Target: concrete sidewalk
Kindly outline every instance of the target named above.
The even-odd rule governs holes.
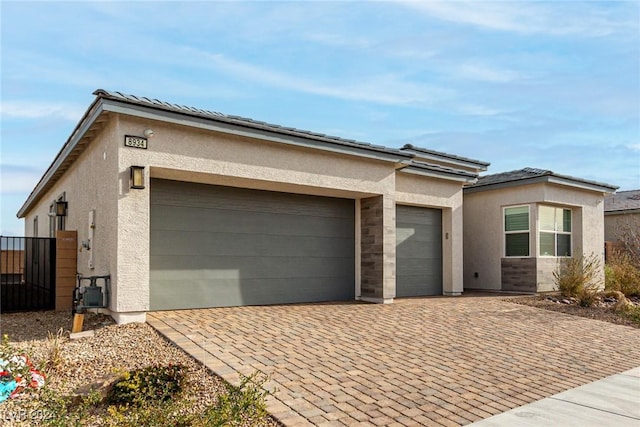
[[[555,425],[570,426],[614,426],[618,427],[629,426],[635,427],[640,426],[640,367],[599,380],[508,411],[484,420],[470,424],[478,427],[545,426]]]

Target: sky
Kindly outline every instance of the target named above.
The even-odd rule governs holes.
[[[411,144],[492,163],[487,174],[532,167],[620,186],[620,190],[640,189],[640,1],[565,1],[279,2],[168,2],[164,1],[42,2],[0,0],[0,115],[0,235],[24,235],[24,225],[15,215],[94,98],[92,91],[102,88],[391,147]]]

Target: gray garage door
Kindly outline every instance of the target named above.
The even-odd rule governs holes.
[[[150,306],[152,310],[271,304],[354,299],[354,200],[253,190],[153,179],[151,183],[150,288]]]
[[[442,219],[441,210],[409,206],[396,206],[396,295],[399,297],[437,295],[442,295]]]

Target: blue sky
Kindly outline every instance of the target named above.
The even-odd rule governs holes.
[[[23,234],[23,224],[14,216],[93,99],[92,92],[99,87],[393,147],[409,143],[493,163],[488,171],[494,173],[531,166],[621,186],[621,190],[640,188],[640,2],[579,2],[566,0],[554,2],[499,1],[351,2],[1,2],[1,159],[1,234]]]

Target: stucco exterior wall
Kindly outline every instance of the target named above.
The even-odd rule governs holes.
[[[631,230],[640,230],[640,212],[634,213],[605,213],[604,220],[604,235],[606,241],[614,241],[623,240],[623,237]]]
[[[25,217],[25,236],[33,236],[33,218],[38,215],[38,237],[49,237],[49,206],[64,192],[68,206],[65,230],[78,230],[78,255],[77,272],[83,275],[112,275],[112,283],[115,283],[115,275],[117,271],[116,252],[116,242],[117,236],[115,229],[117,210],[117,180],[118,130],[117,118],[113,118],[105,127],[69,169]],[[82,247],[81,242],[89,239],[89,214],[90,210],[95,210],[95,227],[93,231],[94,236],[90,251]],[[89,257],[93,256],[93,268],[89,267]],[[111,307],[115,309],[114,298],[111,298]]]
[[[538,291],[548,291],[553,289],[553,279],[552,274],[557,264],[557,257],[542,257],[538,255],[539,233],[537,213],[539,203],[571,208],[573,221],[572,228],[572,241],[573,253],[580,251],[587,256],[594,254],[603,264],[604,250],[603,194],[567,186],[544,183],[534,184],[468,193],[464,195],[464,280],[465,288],[497,290],[501,288],[501,260],[504,256],[503,206],[530,205],[530,224],[531,256],[538,258],[537,267],[537,279]],[[603,280],[603,270],[599,275],[599,280]]]
[[[383,239],[384,286],[383,295],[393,298],[395,287],[395,249],[388,242],[395,244],[395,206],[393,196],[395,189],[395,169],[393,163],[350,157],[342,155],[186,127],[128,117],[122,117],[120,123],[120,141],[124,135],[143,135],[144,129],[153,128],[155,135],[148,142],[148,150],[119,146],[118,238],[117,243],[118,268],[118,312],[139,312],[148,310],[149,280],[149,177],[268,190],[359,199],[378,195],[384,196],[383,205],[384,228]],[[127,187],[130,165],[146,166],[147,187],[142,190],[131,190]]]
[[[111,275],[112,290],[110,310],[117,322],[144,321],[144,312],[149,309],[150,177],[237,187],[356,199],[358,208],[362,199],[379,198],[381,205],[381,287],[373,299],[377,302],[390,302],[395,296],[395,208],[397,203],[443,209],[443,274],[445,294],[456,295],[463,291],[462,260],[462,183],[398,172],[394,163],[278,143],[112,113],[103,129],[53,187],[26,215],[26,231],[29,236],[34,216],[38,215],[39,235],[48,235],[48,206],[64,191],[69,205],[66,230],[78,230],[79,243],[89,238],[89,212],[95,210],[94,240],[91,245],[91,252],[79,245],[78,272],[84,275]],[[148,140],[148,149],[124,147],[124,135],[142,136],[147,128],[154,129],[154,136]],[[129,174],[131,165],[145,166],[145,189],[130,189]],[[361,252],[360,230],[356,230],[356,255]],[[356,256],[357,272],[361,271],[360,258]],[[361,276],[355,278],[358,296]],[[93,254],[93,268],[89,268],[89,254]]]

